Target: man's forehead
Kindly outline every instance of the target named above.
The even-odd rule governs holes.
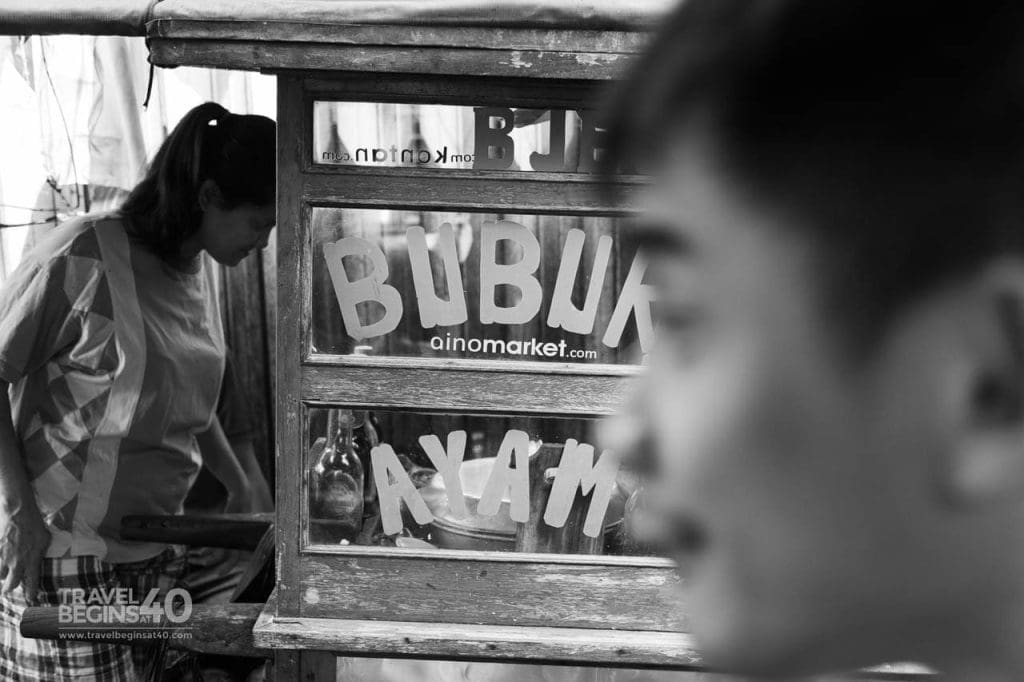
[[[726,252],[732,253],[755,247],[763,249],[762,241],[767,237],[774,241],[787,235],[786,241],[792,241],[794,230],[780,230],[789,218],[773,205],[764,204],[763,198],[749,184],[750,178],[737,176],[725,161],[722,150],[715,144],[712,135],[695,135],[669,142],[671,148],[653,169],[652,181],[638,197],[644,218],[638,223],[637,240],[673,256],[682,255],[691,260],[717,260]]]
[[[759,202],[741,187],[708,145],[695,144],[680,149],[663,163],[661,168],[639,198],[644,217],[637,221],[636,240],[652,260],[652,281],[662,285],[679,287],[683,277],[691,289],[700,281],[701,290],[721,296],[730,291],[750,300],[766,295],[783,280],[793,282],[795,277],[805,287],[809,284],[805,279],[816,256],[813,246],[802,234],[786,222],[787,216]]]
[[[674,256],[680,255],[692,258],[715,240],[718,223],[727,218],[728,208],[723,203],[729,203],[723,183],[722,170],[714,155],[714,149],[708,141],[694,135],[667,141],[668,149],[652,170],[653,180],[639,196],[644,218],[638,222],[637,238],[640,243],[651,248],[652,252],[663,250]]]

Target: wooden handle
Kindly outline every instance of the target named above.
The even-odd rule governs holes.
[[[122,539],[187,545],[249,550],[254,549],[273,522],[273,514],[218,514],[214,515],[137,515],[123,517],[121,525],[121,535]]]
[[[178,626],[168,626],[169,631],[182,633],[182,637],[169,637],[165,640],[170,648],[208,654],[253,657],[270,657],[271,651],[257,648],[253,642],[252,630],[264,604],[229,604],[215,605],[195,604],[188,620]],[[90,626],[71,626],[59,623],[59,607],[53,606],[27,607],[22,616],[20,627],[21,636],[29,638],[75,640],[75,630],[90,631]],[[146,641],[131,637],[133,632],[143,633],[145,629],[136,625],[117,623],[116,630],[105,631],[104,643],[135,644]],[[93,641],[83,637],[80,641]]]

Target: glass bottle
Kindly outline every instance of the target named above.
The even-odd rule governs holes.
[[[360,411],[355,413],[356,422],[355,429],[356,449],[364,469],[364,511],[368,514],[374,511],[377,498],[377,491],[372,472],[371,450],[381,443],[381,424],[376,415],[368,411]],[[373,347],[368,345],[358,345],[353,350],[353,355],[362,356],[372,356],[374,351]]]
[[[413,163],[407,165],[432,165],[433,154],[422,134],[420,120],[417,112],[412,121],[412,138],[406,148],[413,150],[414,158]],[[421,163],[421,152],[426,152],[426,163]]]
[[[365,476],[363,492],[364,510],[371,509],[376,500],[377,494],[376,487],[372,474],[372,465],[371,452],[373,448],[380,444],[379,430],[374,423],[375,419],[371,412],[363,411],[357,411],[355,415],[354,435],[355,449],[362,465]]]
[[[354,541],[362,527],[364,490],[364,471],[356,445],[356,417],[352,410],[341,409],[328,412],[327,445],[312,466],[310,474],[310,516],[315,525],[320,526],[318,535],[323,535],[327,541]]]

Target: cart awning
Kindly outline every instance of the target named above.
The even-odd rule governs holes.
[[[268,38],[301,39],[301,26],[359,24],[421,26],[480,26],[492,28],[546,28],[556,30],[593,30],[642,31],[654,27],[664,11],[674,3],[670,0],[492,0],[300,0],[285,1],[260,0],[164,0],[154,7],[153,18],[156,22],[191,21],[206,22],[257,23],[262,25]],[[286,35],[282,26],[291,27]]]
[[[263,0],[165,0],[155,5],[147,29],[153,62],[160,66],[186,65],[270,71],[329,71],[543,78],[575,80],[603,80],[618,77],[632,57],[642,51],[649,34],[677,0],[433,0],[294,0],[290,2]]]
[[[353,71],[602,80],[617,76],[631,56],[641,51],[649,33],[678,0],[347,0],[91,0],[6,0],[0,7],[0,35],[61,34],[146,35],[153,63],[161,67],[183,65],[269,71]]]
[[[61,34],[142,36],[147,34],[147,24],[154,21],[153,32],[167,31],[169,24],[185,22],[234,25],[243,35],[249,26],[261,28],[266,40],[302,40],[302,27],[346,25],[462,26],[630,31],[641,31],[653,28],[665,10],[673,4],[672,0],[513,0],[492,1],[472,0],[292,0],[97,0],[5,0],[0,7],[0,35],[38,35]]]
[[[94,35],[144,36],[146,32],[146,25],[155,0],[81,0],[5,0],[0,6],[0,35],[41,35],[64,34]]]

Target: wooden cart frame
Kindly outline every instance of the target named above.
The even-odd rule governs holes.
[[[556,174],[323,166],[312,163],[311,132],[313,101],[334,99],[579,108],[591,104],[594,89],[577,83],[491,82],[470,77],[436,79],[428,89],[422,78],[345,77],[341,79],[279,78],[280,170],[278,292],[278,529],[280,571],[275,618],[261,624],[268,645],[279,631],[277,643],[324,648],[324,630],[343,634],[333,644],[364,653],[403,652],[438,656],[438,641],[446,641],[448,655],[514,659],[661,664],[692,664],[692,653],[678,634],[682,625],[668,593],[676,590],[676,575],[668,560],[625,557],[501,554],[485,552],[415,552],[351,546],[313,549],[306,547],[301,458],[306,408],[323,404],[427,410],[590,416],[610,413],[622,397],[634,368],[615,366],[576,366],[518,362],[313,355],[310,351],[310,215],[312,206],[479,210],[501,212],[547,212],[606,215],[624,210],[603,202],[593,178]],[[555,626],[575,629],[569,638],[536,631]],[[451,627],[466,629],[460,644],[450,640]],[[276,625],[297,616],[302,627]],[[296,630],[308,628],[312,638],[296,637]],[[625,631],[609,637],[608,629]]]
[[[253,630],[256,646],[276,650],[279,679],[297,679],[303,666],[298,651],[330,651],[340,655],[441,658],[699,669],[700,659],[687,636],[676,573],[668,560],[654,558],[402,550],[354,546],[325,548],[307,546],[303,480],[306,423],[309,409],[328,404],[388,409],[585,417],[610,414],[626,394],[636,368],[625,366],[323,355],[311,352],[311,214],[314,207],[485,211],[596,215],[628,215],[642,178],[621,178],[615,204],[592,175],[322,165],[313,162],[313,104],[320,100],[575,109],[594,108],[603,85],[618,76],[647,40],[644,27],[455,26],[427,21],[411,25],[335,23],[210,16],[199,21],[187,13],[159,18],[148,26],[152,61],[159,66],[191,65],[262,70],[277,75],[279,148],[276,376],[277,587]],[[641,13],[648,25],[657,21],[658,12]]]

